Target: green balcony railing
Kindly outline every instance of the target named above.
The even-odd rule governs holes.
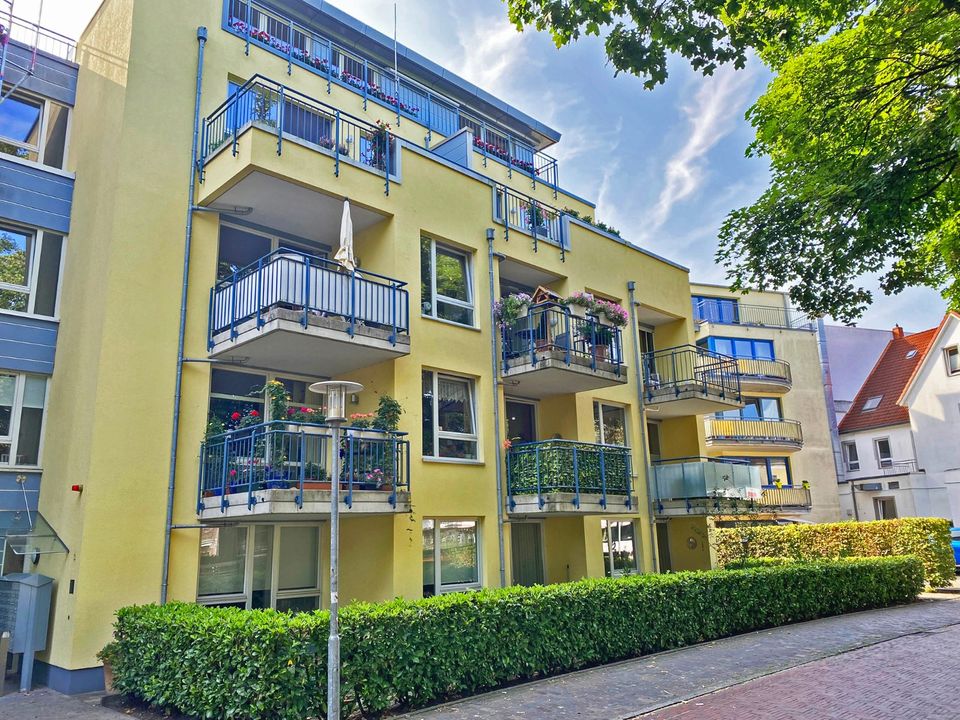
[[[607,509],[609,496],[616,496],[628,510],[632,508],[631,487],[631,455],[628,447],[563,440],[548,440],[514,445],[507,453],[507,487],[510,509],[516,506],[515,496],[536,496],[540,508],[545,507],[545,496],[552,493],[573,493],[572,504],[578,509],[581,504],[581,495],[601,495],[600,506]]]

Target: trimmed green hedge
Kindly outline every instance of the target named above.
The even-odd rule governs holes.
[[[359,707],[373,715],[393,706],[417,707],[523,680],[669,649],[767,627],[911,601],[923,587],[922,566],[915,557],[897,557],[815,562],[735,571],[693,572],[590,580],[532,588],[518,587],[446,595],[422,600],[350,605],[341,611],[343,700],[345,713]],[[173,603],[122,608],[118,613],[111,656],[116,689],[157,705],[201,718],[300,718],[325,716],[327,611],[294,615]]]
[[[740,563],[744,554],[743,539],[747,539],[747,555],[752,558],[773,557],[785,557],[797,560],[807,560],[857,556],[864,557],[914,555],[922,561],[927,585],[934,587],[945,587],[955,579],[955,565],[951,547],[948,520],[936,518],[901,518],[903,519],[863,522],[849,522],[807,525],[800,524],[784,525],[747,526],[740,528],[725,528],[716,530],[717,559],[720,566]]]

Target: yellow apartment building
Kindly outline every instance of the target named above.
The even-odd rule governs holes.
[[[340,602],[424,596],[449,591],[709,566],[708,519],[761,507],[770,517],[811,504],[794,482],[772,494],[756,465],[722,457],[790,456],[792,478],[809,478],[815,508],[821,483],[836,496],[835,481],[801,462],[796,438],[775,448],[727,446],[703,419],[741,409],[743,361],[703,346],[706,338],[774,333],[778,352],[791,353],[792,382],[758,386],[757,395],[782,399],[784,416],[803,424],[803,455],[830,442],[807,422],[818,365],[814,334],[695,322],[687,269],[593,226],[594,204],[564,189],[562,169],[548,152],[560,134],[405,47],[393,41],[320,0],[105,0],[77,45],[79,72],[69,168],[77,177],[62,293],[62,319],[45,433],[48,439],[39,507],[70,551],[41,557],[35,570],[57,579],[49,651],[42,657],[47,684],[72,692],[102,684],[96,652],[109,640],[112,614],[123,605],[171,600],[296,611],[325,606],[331,484],[341,490]],[[333,378],[359,382],[365,389],[350,398],[351,426],[337,445],[312,382]],[[354,244],[341,241],[346,199]],[[334,452],[343,460],[340,477],[330,477]]]

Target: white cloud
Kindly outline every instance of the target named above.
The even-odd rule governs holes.
[[[750,97],[754,76],[750,70],[736,70],[731,66],[723,66],[713,77],[699,80],[700,86],[692,101],[682,108],[689,125],[689,132],[683,146],[668,159],[665,166],[663,185],[657,201],[649,214],[643,234],[648,235],[664,224],[677,204],[693,195],[700,187],[706,175],[706,162],[708,153],[722,138],[734,130]]]

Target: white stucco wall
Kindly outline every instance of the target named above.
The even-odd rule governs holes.
[[[945,487],[949,498],[950,514],[955,524],[960,522],[960,374],[949,375],[944,357],[946,348],[960,346],[960,318],[951,314],[936,338],[904,400],[908,407],[919,462],[931,482]]]

